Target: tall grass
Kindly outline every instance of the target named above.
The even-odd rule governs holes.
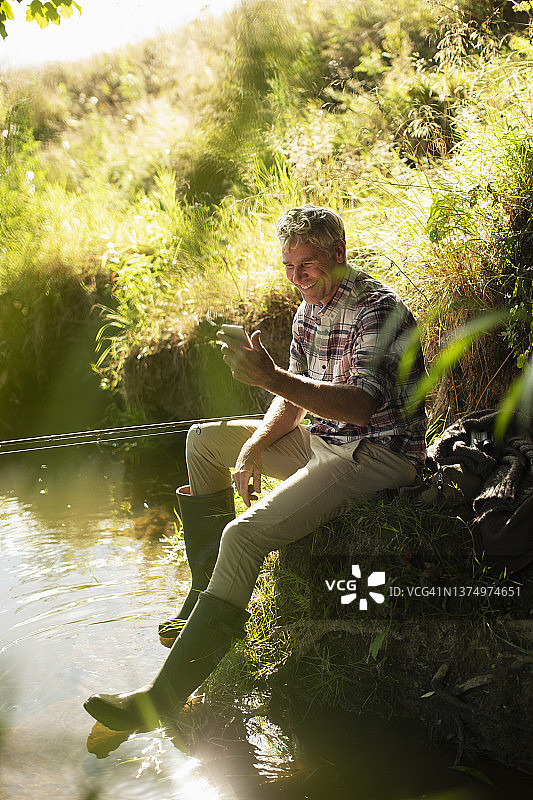
[[[296,300],[280,268],[273,230],[277,215],[288,206],[310,201],[335,207],[346,220],[350,254],[357,264],[383,278],[407,298],[421,320],[426,319],[428,355],[433,357],[444,331],[481,310],[509,306],[512,320],[506,337],[521,367],[528,361],[532,302],[527,262],[531,183],[531,46],[521,15],[505,21],[493,2],[483,18],[482,5],[464,0],[453,13],[408,0],[337,3],[272,2],[243,4],[217,24],[191,25],[186,31],[75,65],[49,67],[39,78],[26,72],[5,77],[0,87],[0,104],[8,131],[16,114],[17,148],[13,131],[3,139],[1,283],[5,294],[27,292],[26,333],[54,325],[34,312],[53,275],[69,273],[101,312],[97,367],[104,387],[119,386],[127,354],[152,352],[164,341],[176,344],[187,338],[203,318],[249,321],[267,310],[272,294]],[[112,284],[112,297],[105,299],[95,286]],[[490,36],[490,29],[508,33],[503,45]],[[58,303],[58,317],[68,312]]]

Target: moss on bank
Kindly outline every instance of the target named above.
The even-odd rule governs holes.
[[[97,425],[110,401],[110,396],[101,390],[99,378],[91,367],[95,354],[95,339],[100,323],[93,311],[94,305],[109,298],[109,285],[102,274],[75,276],[69,269],[57,266],[53,269],[39,271],[21,270],[6,290],[0,293],[0,438],[7,438],[33,434],[77,430]]]

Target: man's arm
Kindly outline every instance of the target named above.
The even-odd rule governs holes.
[[[348,385],[317,381],[285,371],[276,365],[260,341],[260,335],[257,331],[251,336],[252,348],[245,348],[235,344],[226,337],[220,336],[224,346],[224,359],[229,365],[235,378],[245,383],[261,387],[325,419],[348,422],[360,426],[367,426],[377,407],[377,401],[361,389]]]
[[[252,500],[258,499],[255,493],[261,492],[261,475],[262,467],[261,454],[262,450],[295,428],[301,421],[306,413],[305,409],[277,395],[273,400],[260,425],[254,433],[243,446],[238,457],[233,474],[236,489],[246,505],[250,506]]]
[[[367,426],[377,407],[377,402],[373,397],[361,389],[349,385],[315,381],[303,376],[293,374],[276,367],[275,374],[269,384],[268,390],[274,392],[287,399],[298,397],[300,402],[312,413],[325,419],[348,422],[363,427]]]

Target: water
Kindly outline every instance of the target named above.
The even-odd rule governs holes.
[[[149,471],[140,470],[132,477],[119,459],[75,452],[34,462],[27,457],[0,461],[0,796],[5,800],[53,798],[57,800],[126,800],[130,798],[169,800],[253,800],[257,798],[359,798],[363,800],[403,800],[426,797],[436,800],[475,800],[530,797],[531,785],[528,779],[492,769],[493,788],[449,768],[454,753],[428,746],[425,732],[414,724],[387,723],[337,713],[301,715],[297,723],[282,713],[266,712],[262,696],[243,698],[219,723],[192,737],[197,712],[193,709],[185,728],[128,735],[112,734],[93,722],[82,707],[83,700],[94,691],[124,691],[138,687],[154,674],[167,653],[157,641],[156,622],[165,618],[188,589],[188,571],[185,565],[170,563],[161,542],[136,538],[141,528],[133,519],[141,513],[145,521],[156,503],[169,505],[171,487],[179,483],[182,466],[167,465],[163,472],[169,485],[155,484]]]

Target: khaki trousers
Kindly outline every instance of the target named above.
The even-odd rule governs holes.
[[[321,524],[342,513],[358,498],[369,498],[375,491],[412,484],[416,476],[416,469],[408,459],[389,450],[386,446],[365,440],[340,446],[328,444],[319,437],[308,433],[305,426],[299,426],[262,451],[263,474],[281,480],[281,484],[226,526],[223,533],[218,557],[207,592],[240,608],[246,608],[265,556],[270,552],[309,534]],[[231,472],[242,446],[260,423],[252,420],[208,423],[192,428],[188,433],[186,455],[192,494],[199,495],[218,491],[231,486]]]

